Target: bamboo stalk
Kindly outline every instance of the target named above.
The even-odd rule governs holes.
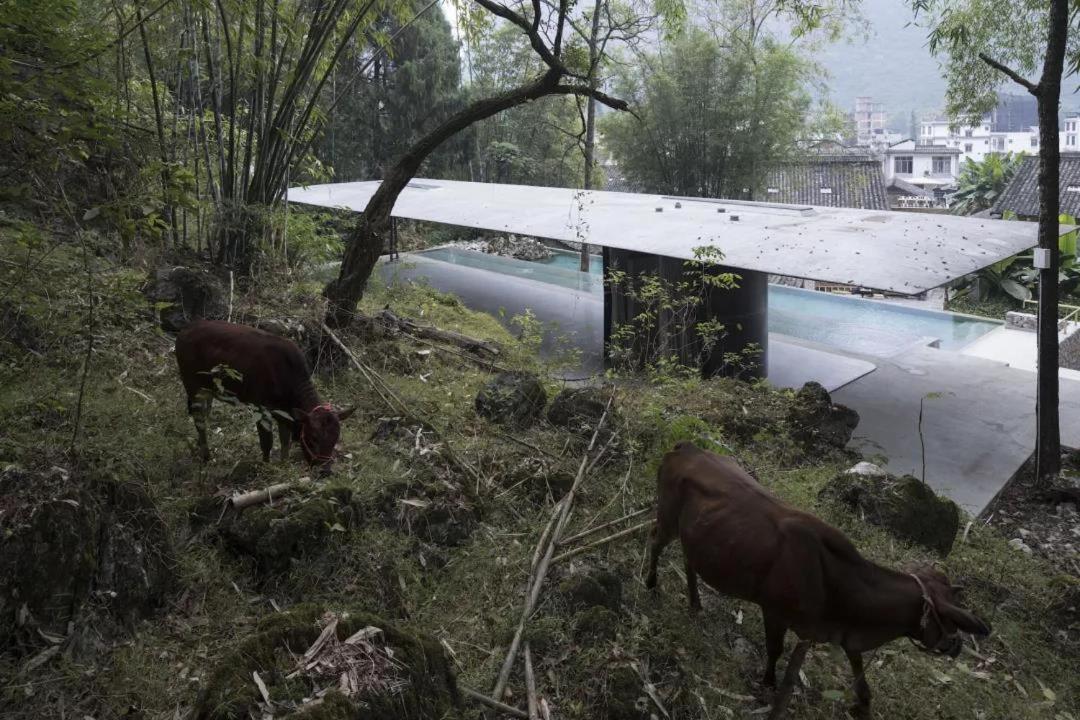
[[[539,709],[537,695],[536,684],[532,661],[530,646],[528,642],[525,642],[523,651],[528,711],[528,716],[529,720],[539,720]]]
[[[594,549],[626,536],[633,534],[654,524],[654,520],[648,520],[609,536],[585,545],[563,553],[553,558],[553,562],[558,562]]]
[[[459,686],[464,695],[480,703],[507,714],[511,716],[528,720],[530,715],[514,707],[505,704],[469,688],[464,686]]]
[[[567,545],[613,525],[632,519],[641,515],[652,511],[653,507],[647,507],[633,512],[616,519],[583,531],[560,541],[559,545]]]
[[[269,486],[263,489],[241,493],[236,493],[229,498],[229,506],[238,511],[248,507],[270,501],[275,497],[279,497],[298,487],[301,482],[285,482]]]
[[[530,589],[511,643],[497,679],[493,695],[496,699],[502,697],[509,679],[523,636],[525,626],[535,607],[560,537],[566,526],[575,495],[589,467],[590,453],[594,448],[600,431],[607,417],[614,397],[613,392],[603,413],[596,425],[588,447],[583,455],[573,484],[562,500],[557,520],[548,542],[546,552],[530,578]]]

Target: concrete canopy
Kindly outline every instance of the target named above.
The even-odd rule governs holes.
[[[722,264],[737,269],[855,285],[904,294],[922,293],[1037,245],[1037,224],[958,216],[791,205],[530,186],[416,179],[401,194],[392,213],[395,217],[566,241],[583,241],[603,247],[693,260],[696,247],[713,246],[723,253]],[[290,188],[289,202],[361,211],[378,186],[378,180]]]

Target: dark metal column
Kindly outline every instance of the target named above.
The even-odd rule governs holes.
[[[662,314],[648,329],[634,337],[629,350],[633,364],[640,367],[657,354],[677,357],[683,365],[700,367],[705,378],[716,375],[758,378],[766,376],[768,345],[768,282],[765,273],[715,266],[710,271],[717,273],[734,273],[738,278],[736,288],[726,289],[705,287],[703,300],[687,323],[681,323],[673,316]],[[603,256],[605,279],[610,270],[623,271],[632,279],[645,274],[657,275],[672,287],[687,280],[685,261],[652,254],[605,248]],[[647,308],[637,300],[627,295],[625,287],[611,287],[604,285],[604,324],[605,358],[610,362],[610,339],[616,329],[629,323]],[[724,327],[722,338],[706,352],[703,339],[696,329],[697,323],[717,319]]]

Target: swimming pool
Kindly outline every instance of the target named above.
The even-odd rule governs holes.
[[[890,356],[913,345],[935,343],[939,348],[949,350],[959,349],[993,329],[1000,327],[1002,323],[953,313],[908,307],[892,303],[775,285],[769,285],[768,331],[863,354],[882,357]],[[555,251],[548,260],[533,262],[447,247],[423,251],[424,257],[555,285],[587,293],[603,293],[601,256],[593,256],[589,273],[579,272],[579,255],[573,252]]]

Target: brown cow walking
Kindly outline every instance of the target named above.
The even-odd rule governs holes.
[[[766,640],[767,660],[763,683],[775,686],[777,661],[782,653],[787,629],[793,630],[804,641],[833,643],[843,648],[851,664],[857,703],[851,710],[857,718],[869,718],[870,690],[864,675],[862,653],[905,636],[925,649],[955,657],[963,647],[959,630],[979,635],[990,634],[990,626],[956,604],[953,587],[942,573],[929,568],[910,573],[892,571],[865,559],[841,532],[813,516],[789,506],[774,497],[733,460],[683,442],[664,457],[658,473],[658,513],[652,536],[647,587],[654,588],[660,552],[678,535],[684,550],[690,607],[699,611],[698,576],[720,593],[756,603],[762,608]]]
[[[340,422],[352,414],[354,408],[339,412],[321,400],[311,381],[310,369],[298,346],[290,340],[252,327],[213,320],[198,320],[185,327],[177,336],[175,350],[181,376],[187,395],[188,409],[197,430],[200,453],[204,461],[209,458],[206,425],[214,396],[263,407],[273,412],[277,422],[282,461],[286,461],[292,440],[298,440],[305,458],[311,465],[319,465],[323,475],[330,472],[334,450],[340,435]],[[260,421],[257,426],[264,461],[268,461],[273,444],[272,430]]]

